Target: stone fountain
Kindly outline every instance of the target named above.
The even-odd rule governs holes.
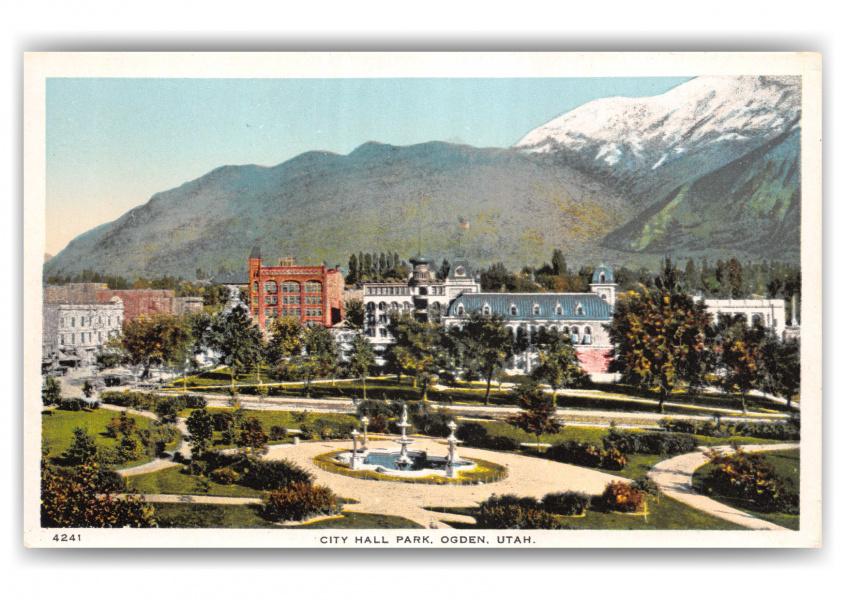
[[[401,422],[397,424],[401,430],[401,438],[395,442],[401,446],[400,454],[395,461],[398,468],[401,470],[407,469],[413,462],[411,458],[409,458],[407,448],[415,442],[407,437],[407,429],[410,425],[407,420],[407,408],[404,402]]]

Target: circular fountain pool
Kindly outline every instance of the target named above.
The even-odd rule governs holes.
[[[434,475],[445,477],[455,476],[448,473],[449,456],[434,456],[422,451],[408,451],[405,455],[409,462],[401,460],[401,453],[387,448],[377,448],[372,450],[357,451],[355,464],[357,470],[369,470],[388,475],[404,477],[423,477]],[[456,458],[452,463],[452,470],[456,472],[469,469],[473,469],[476,465],[474,461],[462,458]],[[334,456],[332,460],[338,465],[349,466],[352,460],[353,451],[346,451]]]

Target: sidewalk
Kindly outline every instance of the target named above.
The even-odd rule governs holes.
[[[700,467],[708,463],[709,459],[703,454],[705,447],[702,451],[678,456],[657,464],[647,474],[665,494],[696,509],[731,522],[756,530],[783,531],[792,531],[785,528],[753,516],[740,510],[720,503],[706,496],[698,494],[692,487],[693,473]],[[797,443],[766,445],[746,445],[741,448],[747,452],[787,450],[800,447]],[[713,448],[722,453],[732,453],[731,446],[721,446]]]

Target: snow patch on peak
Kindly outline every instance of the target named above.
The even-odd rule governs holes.
[[[661,166],[667,159],[669,155],[668,153],[664,153],[658,162],[655,163],[651,168],[651,170],[654,170]]]

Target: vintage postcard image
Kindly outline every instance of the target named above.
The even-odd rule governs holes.
[[[817,54],[302,53],[282,54],[32,53],[24,56],[25,165],[25,544],[35,547],[119,547],[528,548],[585,546],[703,546],[812,547],[821,545],[821,57]]]

